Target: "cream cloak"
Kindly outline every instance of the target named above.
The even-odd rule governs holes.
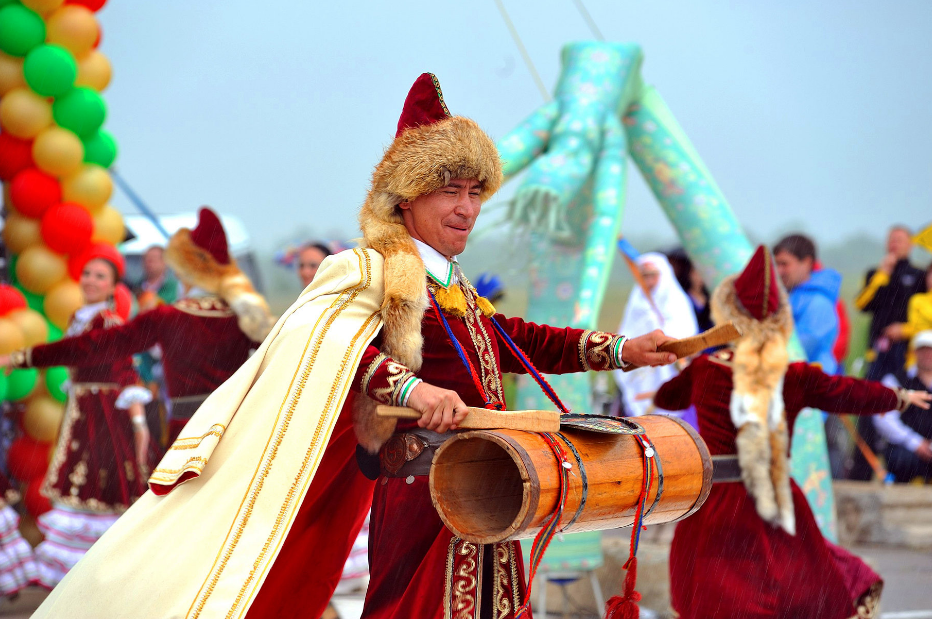
[[[281,318],[256,353],[205,401],[150,478],[150,487],[171,492],[161,497],[150,491],[140,498],[60,583],[33,616],[77,619],[172,618],[243,618],[276,557],[319,464],[365,348],[381,328],[380,308],[383,297],[383,258],[373,250],[355,249],[328,258],[315,280]]]

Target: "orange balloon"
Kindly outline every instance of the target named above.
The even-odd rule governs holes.
[[[40,14],[46,14],[58,8],[63,4],[64,0],[21,0],[23,5]]]
[[[16,212],[10,212],[7,216],[2,233],[3,242],[10,251],[15,254],[22,254],[28,247],[42,244],[39,220],[27,217]]]
[[[52,126],[38,135],[33,143],[32,152],[33,160],[40,169],[53,176],[66,176],[77,172],[83,164],[84,148],[82,141],[72,131],[56,126]]]
[[[23,59],[10,56],[0,51],[0,97],[14,89],[20,87],[26,87],[23,70]]]
[[[70,279],[66,279],[53,287],[44,298],[43,309],[50,322],[62,330],[66,329],[73,313],[84,304],[84,296],[79,284]]]
[[[16,275],[22,285],[31,292],[38,294],[46,294],[58,283],[67,278],[67,264],[64,258],[41,243],[26,248],[20,255],[16,265]]]
[[[113,187],[112,180],[105,169],[95,164],[84,164],[76,173],[62,179],[62,193],[64,202],[75,202],[87,208],[92,214],[99,212],[109,199],[112,193]]]
[[[8,354],[14,351],[23,349],[26,345],[24,336],[21,330],[17,324],[7,318],[0,318],[0,354]]]
[[[36,94],[26,87],[20,87],[7,92],[0,100],[0,126],[14,136],[23,139],[32,139],[47,127],[52,124],[52,116],[51,107],[46,99]]]
[[[93,215],[93,220],[94,230],[92,238],[92,242],[96,242],[100,241],[113,245],[117,245],[124,240],[125,232],[125,226],[121,214],[115,209],[109,205],[105,205],[98,212]]]
[[[36,311],[30,308],[23,308],[11,312],[5,317],[15,323],[21,329],[25,342],[25,346],[29,347],[46,342],[48,339],[48,325],[44,317]]]
[[[55,440],[64,415],[64,405],[46,395],[38,394],[30,397],[26,402],[26,406],[22,420],[24,429],[27,435],[39,442],[51,442]]]
[[[64,5],[49,16],[46,26],[46,34],[47,42],[58,44],[72,52],[75,57],[82,57],[92,49],[98,37],[99,27],[93,13],[87,8],[77,5]]]
[[[97,50],[93,50],[77,62],[78,70],[76,81],[76,86],[84,86],[89,87],[99,92],[103,91],[108,85],[111,79],[112,73],[111,65],[106,56]]]

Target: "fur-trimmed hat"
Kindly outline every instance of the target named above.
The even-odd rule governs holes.
[[[414,83],[405,101],[395,138],[374,170],[370,189],[360,211],[359,220],[366,245],[384,255],[386,291],[382,309],[384,351],[416,372],[421,366],[421,322],[427,303],[425,284],[426,272],[416,247],[403,223],[399,204],[433,192],[445,186],[454,178],[475,179],[482,183],[479,199],[484,202],[499,189],[503,181],[501,161],[494,142],[473,120],[449,114],[437,79],[432,73],[424,73]]]
[[[717,325],[732,321],[742,334],[735,347],[732,363],[733,373],[733,387],[730,404],[731,418],[737,430],[738,459],[745,486],[754,499],[757,511],[764,520],[781,527],[791,534],[795,534],[795,517],[789,482],[787,455],[789,440],[783,397],[783,381],[789,362],[787,344],[793,329],[793,318],[787,295],[776,278],[771,253],[765,246],[760,246],[741,274],[725,278],[712,294],[710,305],[713,320]]]
[[[218,216],[210,208],[202,207],[198,215],[198,224],[194,229],[182,228],[170,238],[165,254],[166,261],[180,279],[187,284],[195,286],[220,297],[226,302],[237,316],[240,329],[253,341],[261,342],[270,331],[275,321],[264,298],[257,293],[230,253],[225,232]]]
[[[501,160],[494,142],[475,122],[464,117],[451,115],[444,101],[438,80],[432,73],[423,73],[415,82],[408,94],[398,124],[395,138],[374,170],[370,189],[358,215],[365,245],[383,255],[385,291],[381,312],[383,322],[381,350],[414,371],[421,368],[423,343],[421,324],[428,302],[426,291],[426,271],[415,244],[404,225],[399,204],[433,192],[447,185],[454,179],[475,179],[481,183],[480,199],[483,203],[499,189],[503,181]],[[375,417],[370,410],[375,404],[364,397],[358,397],[354,418],[357,436],[367,450],[374,453],[394,429],[394,422]]]

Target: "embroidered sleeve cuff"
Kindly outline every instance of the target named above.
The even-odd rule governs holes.
[[[579,360],[583,369],[599,371],[612,370],[626,367],[628,364],[622,360],[622,352],[626,337],[622,335],[615,335],[603,332],[586,330],[579,339]]]
[[[26,349],[14,351],[10,354],[11,366],[15,368],[27,368],[32,367],[32,347]]]
[[[383,404],[397,406],[405,406],[409,396],[414,387],[421,381],[405,366],[397,362],[381,352],[370,364],[362,378],[361,391],[373,399]]]

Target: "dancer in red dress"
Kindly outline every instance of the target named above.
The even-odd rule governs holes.
[[[69,396],[58,440],[41,491],[50,499],[53,509],[38,517],[38,526],[46,538],[36,549],[41,585],[53,588],[84,554],[132,503],[147,490],[146,480],[158,457],[147,428],[143,405],[152,399],[150,392],[141,386],[130,356],[112,351],[98,351],[94,358],[78,365],[74,356],[52,343],[13,353],[9,358],[0,359],[0,365],[8,365],[11,359],[15,367],[71,366]],[[118,326],[124,321],[112,310],[112,296],[116,283],[123,273],[123,258],[116,252],[101,250],[83,266],[80,283],[86,304],[75,313],[66,332],[67,337]]]
[[[882,579],[861,560],[823,538],[802,491],[788,474],[789,441],[797,415],[805,406],[837,413],[874,414],[915,404],[928,409],[929,394],[891,390],[878,383],[828,375],[807,363],[788,363],[786,344],[794,326],[785,293],[777,284],[769,251],[761,246],[740,276],[727,278],[712,295],[712,317],[718,323],[734,321],[744,334],[734,347],[700,357],[658,391],[654,401],[662,408],[677,410],[695,405],[700,432],[715,460],[716,482],[702,509],[677,525],[670,555],[672,605],[682,619],[805,617],[840,619],[875,616],[882,587]]]

